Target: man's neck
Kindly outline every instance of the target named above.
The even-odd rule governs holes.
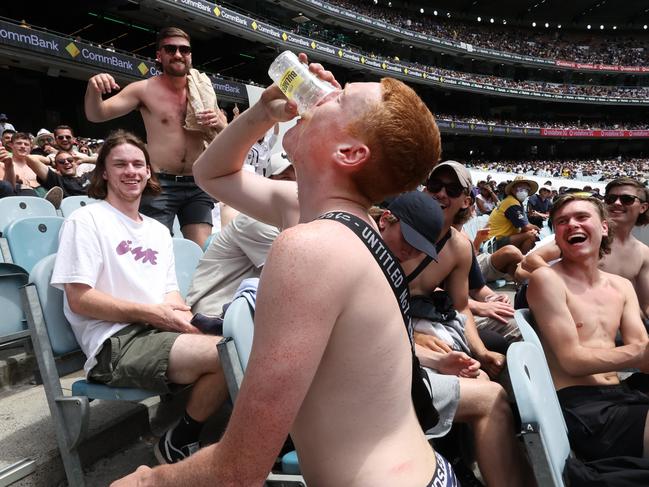
[[[187,85],[187,76],[172,76],[165,73],[160,75],[160,79],[172,89],[178,91],[184,89]]]
[[[300,223],[307,223],[330,211],[345,211],[361,218],[367,221],[371,220],[367,214],[371,204],[367,199],[353,192],[344,189],[337,185],[321,180],[311,184],[305,178],[301,178],[298,183],[298,197],[300,212]]]
[[[141,198],[139,198],[135,201],[128,201],[121,199],[110,193],[106,197],[105,201],[123,214],[131,219],[136,222],[141,222],[142,219],[139,213],[139,207]]]
[[[26,164],[26,157],[18,155],[19,154],[14,153],[13,154],[12,158],[14,163],[18,163],[22,165],[25,164]]]
[[[633,223],[625,222],[615,222],[613,226],[614,234],[614,241],[617,241],[621,243],[624,243],[633,238],[632,232],[634,225]]]
[[[564,258],[556,265],[562,269],[564,274],[568,275],[572,279],[593,284],[600,278],[600,271],[598,267],[599,261],[600,260],[598,255],[593,255],[582,259],[576,260],[572,260]]]

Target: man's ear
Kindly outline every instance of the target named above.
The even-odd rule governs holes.
[[[608,221],[606,220],[602,220],[602,227],[604,237],[609,235],[609,228]]]
[[[345,143],[338,146],[335,157],[337,162],[342,165],[349,168],[357,168],[368,160],[370,155],[370,150],[368,146],[360,142],[354,142],[352,143]]]

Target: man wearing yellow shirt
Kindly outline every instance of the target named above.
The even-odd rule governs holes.
[[[524,255],[533,247],[540,229],[529,222],[522,204],[527,198],[538,190],[538,185],[535,181],[526,179],[522,176],[518,176],[504,188],[506,196],[492,212],[488,222],[488,226],[490,230],[489,237],[495,237],[495,250],[506,245],[513,245],[518,247]]]

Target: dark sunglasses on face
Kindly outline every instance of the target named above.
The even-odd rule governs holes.
[[[70,135],[58,135],[56,136],[57,140],[71,140],[72,138],[72,136]]]
[[[604,198],[604,202],[608,205],[612,205],[619,199],[622,205],[627,206],[632,206],[636,199],[641,203],[645,202],[642,199],[635,195],[625,194],[607,194]]]
[[[178,45],[168,44],[162,46],[162,48],[166,54],[171,55],[175,55],[178,50],[181,55],[185,56],[191,54],[191,46],[183,45]]]
[[[56,162],[57,164],[61,164],[62,165],[68,163],[72,163],[74,162],[74,158],[72,157],[66,157],[68,158],[57,159]]]
[[[438,179],[432,179],[428,181],[427,188],[429,192],[434,193],[439,193],[444,187],[447,195],[452,198],[456,198],[460,196],[464,193],[464,188],[458,183],[445,183]]]

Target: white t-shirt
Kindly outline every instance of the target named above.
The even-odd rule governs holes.
[[[65,220],[60,233],[60,242],[51,282],[53,286],[64,290],[64,283],[82,283],[116,298],[144,304],[155,304],[163,302],[166,294],[178,289],[176,278],[173,245],[168,229],[157,221],[142,215],[143,222],[135,222],[106,202],[102,201],[76,210]],[[88,358],[83,368],[88,373],[96,363],[95,356],[105,340],[131,323],[115,323],[82,316],[71,311],[66,297],[64,301],[64,312],[83,351]]]

